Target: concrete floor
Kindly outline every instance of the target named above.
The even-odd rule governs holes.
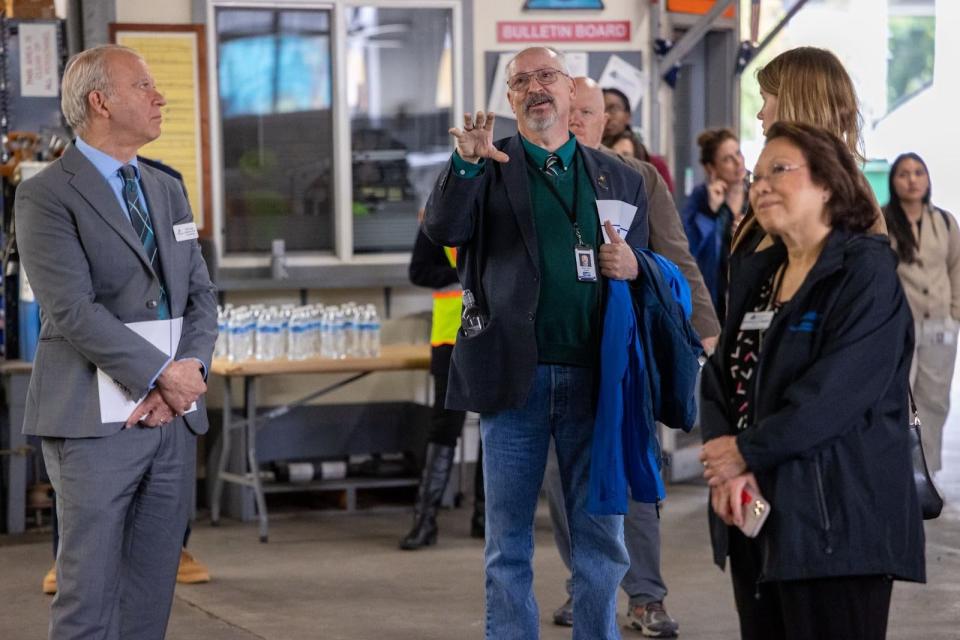
[[[204,521],[197,523],[190,548],[210,566],[215,579],[208,585],[178,586],[167,639],[172,640],[322,639],[471,640],[483,637],[482,542],[468,538],[468,508],[443,512],[439,546],[421,552],[399,552],[395,544],[410,522],[407,513],[345,515],[319,511],[291,511],[272,518],[269,544],[259,544],[254,525],[228,521],[216,529]],[[705,521],[705,489],[697,486],[673,486],[663,515],[664,573],[671,591],[666,604],[681,626],[683,639],[722,639],[738,637],[737,621],[728,578],[710,563]],[[960,632],[960,510],[953,509],[927,526],[928,585],[896,584],[889,637],[893,639],[957,640]],[[29,535],[13,539],[0,537],[0,640],[32,640],[45,637],[49,598],[40,593],[40,581],[51,560],[47,536]],[[536,592],[541,605],[542,639],[570,639],[570,630],[553,626],[549,613],[565,599],[563,566],[553,545],[545,505],[537,519]],[[639,633],[624,628],[624,638],[639,637]],[[626,601],[621,593],[620,612],[626,611]]]

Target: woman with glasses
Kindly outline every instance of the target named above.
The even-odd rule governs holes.
[[[851,78],[837,57],[828,50],[812,47],[800,47],[783,52],[757,71],[763,105],[757,115],[766,136],[773,124],[779,121],[801,122],[823,128],[841,139],[853,159],[859,164],[864,161],[860,128],[861,120],[857,95]],[[757,225],[752,212],[748,212],[734,236],[732,244],[735,253],[749,253],[769,245],[770,240]],[[874,233],[887,233],[882,213],[862,173],[858,179],[869,194],[874,205],[875,216],[870,231]]]
[[[715,562],[723,568],[728,555],[742,638],[880,640],[885,638],[893,580],[925,581],[924,535],[909,453],[907,390],[913,339],[911,312],[896,272],[896,259],[885,237],[867,233],[874,221],[874,203],[847,145],[837,136],[807,124],[779,122],[768,129],[768,138],[753,175],[748,197],[759,225],[773,244],[732,264],[728,311],[719,346],[703,371],[701,415],[704,442],[701,459],[711,490],[710,528]],[[769,502],[768,516],[754,539],[739,530],[761,512],[751,497],[760,495]]]
[[[724,128],[704,130],[698,137],[697,141],[700,147],[700,160],[705,170],[707,178],[705,182],[695,188],[685,202],[681,214],[691,253],[695,257],[711,296],[719,318],[724,318],[727,287],[728,258],[732,234],[748,209],[745,184],[746,171],[738,140],[731,130]]]
[[[898,272],[912,310],[915,324],[916,344],[911,375],[913,390],[923,427],[921,432],[926,460],[931,473],[941,469],[941,451],[943,428],[949,409],[949,399],[957,345],[957,329],[960,318],[960,228],[955,217],[931,204],[931,185],[926,163],[916,153],[906,153],[896,158],[889,175],[890,202],[883,208],[887,226],[899,260]]]

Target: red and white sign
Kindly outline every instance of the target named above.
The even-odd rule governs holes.
[[[498,21],[497,26],[497,39],[499,43],[520,42],[627,42],[631,39],[630,21],[522,21]]]

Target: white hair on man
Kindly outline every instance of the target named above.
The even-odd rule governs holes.
[[[556,61],[560,70],[564,73],[569,76],[570,72],[566,61],[565,54],[552,46],[542,45],[527,48],[514,55],[507,64],[506,69],[509,75],[516,61],[520,56],[533,50],[542,50],[548,52]]]
[[[78,53],[71,57],[66,66],[61,85],[61,108],[68,124],[75,133],[81,134],[86,127],[89,115],[88,95],[93,91],[98,91],[108,96],[112,94],[113,88],[108,69],[108,59],[111,54],[117,52],[125,52],[143,60],[139,53],[129,47],[113,44],[109,44],[91,48]]]

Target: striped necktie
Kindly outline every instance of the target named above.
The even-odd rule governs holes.
[[[137,172],[133,166],[128,164],[121,167],[119,172],[123,180],[123,192],[131,223],[143,246],[151,266],[160,282],[160,297],[157,307],[158,319],[170,319],[170,314],[168,300],[163,281],[159,254],[152,222],[147,208],[141,194]]]
[[[559,176],[563,167],[562,162],[558,155],[554,153],[552,153],[547,156],[544,166],[544,172],[553,177]]]

